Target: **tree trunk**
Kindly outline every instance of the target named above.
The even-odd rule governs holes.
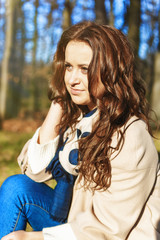
[[[39,111],[39,91],[38,86],[39,86],[37,82],[36,75],[36,60],[37,62],[36,58],[37,48],[38,32],[37,20],[38,14],[39,0],[36,0],[35,3],[35,7],[34,24],[34,29],[33,44],[32,61],[32,82],[33,92],[32,90],[33,98],[33,111],[35,112]]]
[[[0,98],[0,128],[2,128],[2,124],[5,117],[6,109],[6,103],[8,86],[9,70],[9,64],[11,53],[12,46],[13,32],[13,25],[14,23],[13,18],[14,0],[7,0],[6,3],[6,34],[5,49],[2,64],[1,79]]]
[[[160,53],[160,10],[159,8],[158,17],[158,25],[159,37],[158,50]]]
[[[72,2],[69,0],[65,0],[65,6],[63,12],[63,20],[62,27],[63,31],[65,30],[72,25],[71,19],[72,9],[73,11],[73,6],[74,2]]]
[[[105,7],[105,0],[95,0],[95,10],[96,18],[96,22],[100,24],[107,24],[109,23],[109,19],[108,19]]]
[[[24,37],[25,39],[24,32],[24,28],[25,28],[23,12],[22,7],[23,3],[19,0],[14,0],[13,19],[14,24],[13,27],[12,44],[10,60],[9,69],[10,74],[9,83],[8,93],[7,102],[6,116],[9,117],[15,117],[18,115],[20,108],[22,83],[21,85],[23,67],[24,59]],[[21,38],[17,37],[17,33],[21,33]],[[18,20],[21,19],[21,21]]]
[[[109,17],[109,24],[110,26],[114,26],[114,18],[113,5],[113,0],[110,0],[110,5],[111,7]]]
[[[20,66],[19,69],[19,80],[20,90],[22,87],[23,71],[25,63],[25,50],[26,34],[25,24],[25,20],[24,17],[25,19],[24,13],[22,9],[23,5],[22,1],[21,4],[20,12],[21,18],[22,19],[20,27],[21,31],[21,37],[22,35],[21,40],[20,51],[19,66]],[[21,100],[22,96],[20,93],[20,101],[19,105],[21,106]]]
[[[134,48],[135,55],[138,56],[139,47],[140,39],[140,33],[141,15],[141,0],[130,0],[130,6],[128,10],[128,24],[129,28],[128,32],[128,36],[131,41]]]
[[[153,110],[155,111],[157,116],[160,122],[160,10],[159,8],[158,17],[158,22],[159,36],[158,51],[156,55],[155,54],[154,69],[154,79],[152,93],[152,102],[151,100]]]
[[[152,92],[152,109],[155,111],[158,118],[160,121],[160,66],[159,68],[160,64],[160,52],[158,52],[155,56],[155,61],[154,76],[154,80]]]

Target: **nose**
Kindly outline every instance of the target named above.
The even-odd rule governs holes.
[[[70,73],[69,80],[69,84],[72,85],[70,86],[75,85],[80,83],[80,79],[79,75],[78,70],[74,69],[76,70],[74,70]]]

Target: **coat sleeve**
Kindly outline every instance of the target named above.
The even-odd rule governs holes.
[[[70,224],[66,223],[65,224],[49,228],[44,228],[43,230],[43,234],[44,240],[69,240],[67,239],[72,240],[77,240],[77,239],[73,232],[71,226],[70,228]]]
[[[58,144],[59,140],[59,136],[58,136],[53,140],[45,144],[38,144],[37,142],[39,130],[38,128],[37,130],[33,136],[32,139],[28,140],[26,144],[24,146],[20,154],[17,159],[19,165],[23,174],[25,174],[31,178],[32,179],[38,182],[43,182],[48,180],[52,178],[52,174],[47,172],[46,173],[46,168],[51,160],[54,156],[57,149]]]
[[[110,188],[105,191],[95,191],[92,197],[89,191],[85,191],[79,188],[75,191],[75,196],[74,196],[69,218],[69,222],[77,239],[89,240],[90,239],[95,240],[99,239],[100,240],[106,239],[107,240],[122,240],[127,239],[127,237],[134,228],[141,218],[146,204],[153,189],[156,179],[158,156],[152,140],[144,126],[144,124],[141,120],[139,123],[133,123],[127,130],[123,147],[120,153],[111,161],[112,169],[112,179]]]

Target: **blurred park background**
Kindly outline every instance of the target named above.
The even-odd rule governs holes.
[[[157,116],[156,122],[160,120],[160,0],[0,0],[0,167],[1,171],[0,178],[0,185],[7,176],[20,172],[19,168],[16,161],[17,156],[27,139],[31,137],[36,128],[41,125],[50,103],[47,96],[48,86],[52,71],[51,65],[56,46],[62,32],[71,25],[83,20],[89,20],[111,25],[121,30],[127,35],[133,46],[137,60],[137,64],[140,72],[147,86],[147,97],[152,109],[156,112]],[[160,140],[155,140],[157,149],[160,153]],[[156,131],[156,136],[160,138],[160,133]]]

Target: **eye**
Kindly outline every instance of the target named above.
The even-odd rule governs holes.
[[[88,72],[88,68],[86,67],[81,67],[81,71],[83,74],[87,74]]]
[[[70,70],[71,72],[73,68],[71,64],[67,63],[65,63],[65,69],[70,72]]]

